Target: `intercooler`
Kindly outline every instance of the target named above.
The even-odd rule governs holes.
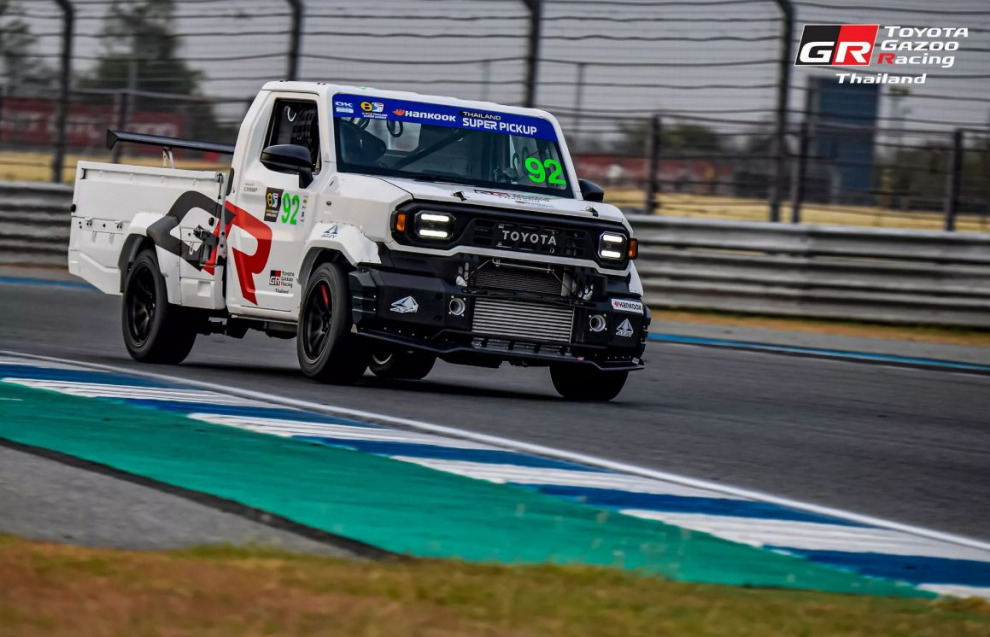
[[[475,302],[472,331],[480,335],[507,337],[511,339],[530,340],[541,342],[570,342],[574,315],[573,309],[547,306],[539,304],[495,299],[478,298]]]

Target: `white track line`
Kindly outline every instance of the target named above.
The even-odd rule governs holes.
[[[911,557],[917,556],[963,560],[986,561],[987,556],[984,551],[952,543],[938,542],[883,528],[842,526],[821,523],[690,513],[667,512],[648,510],[622,509],[622,513],[636,517],[661,521],[676,526],[704,532],[737,542],[760,547],[777,546],[789,549],[822,550],[861,553],[875,553]]]
[[[191,418],[215,424],[239,428],[286,437],[308,436],[371,442],[392,442],[438,446],[447,448],[493,450],[493,447],[468,441],[458,440],[392,428],[323,423],[317,423],[257,417],[204,413],[187,414]]]
[[[14,377],[2,379],[6,382],[39,389],[46,389],[81,397],[160,401],[223,406],[246,406],[264,407],[268,404],[256,400],[245,403],[244,398],[236,398],[211,391],[164,388],[157,388],[141,386],[95,383]]]
[[[962,598],[977,597],[981,597],[985,599],[990,599],[990,587],[978,587],[961,585],[943,584],[920,584],[917,588],[933,592],[946,596],[953,596]]]
[[[983,550],[990,551],[990,543],[974,539],[825,506],[818,505],[757,491],[732,487],[721,484],[564,450],[417,420],[336,406],[331,406],[303,400],[279,397],[256,391],[231,388],[204,382],[101,364],[74,361],[67,359],[0,350],[0,355],[17,356],[28,359],[74,365],[85,368],[122,374],[129,374],[171,383],[182,384],[252,400],[328,414],[381,422],[426,432],[474,441],[516,451],[583,464],[653,479],[667,481],[685,486],[723,493],[730,496],[761,501],[827,516],[842,518],[860,523]]]
[[[724,494],[687,487],[669,482],[649,479],[619,473],[525,466],[404,456],[390,456],[396,460],[413,463],[437,470],[491,482],[530,485],[547,485],[612,489],[633,493],[695,497],[721,498],[729,500],[740,500],[736,498],[728,498]]]

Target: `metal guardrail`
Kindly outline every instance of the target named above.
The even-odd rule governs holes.
[[[763,223],[629,215],[640,242],[639,268],[648,302],[652,307],[702,309],[809,317],[907,323],[990,327],[990,236],[940,232]],[[66,266],[71,187],[60,185],[0,182],[0,264]]]
[[[67,250],[70,226],[70,210],[73,188],[69,185],[28,182],[2,182],[0,186],[0,264],[67,267]]]
[[[637,264],[644,284],[646,300],[653,307],[703,309],[809,317],[907,323],[990,327],[990,236],[941,232],[705,220],[683,218],[630,216],[641,246]]]

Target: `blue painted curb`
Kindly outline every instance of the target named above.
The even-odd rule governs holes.
[[[32,285],[87,290],[96,290],[95,287],[86,283],[70,281],[57,281],[40,279],[17,277],[0,277],[0,284],[19,285]]]
[[[963,362],[852,351],[769,344],[752,342],[657,333],[652,333],[647,337],[651,341],[749,350],[827,358],[852,361],[888,364],[913,367],[936,368],[985,374],[990,374],[990,366]]]

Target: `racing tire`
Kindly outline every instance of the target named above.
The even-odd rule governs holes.
[[[371,356],[370,369],[376,376],[385,379],[421,380],[427,376],[434,366],[436,359],[435,355],[420,351],[396,349],[388,346],[383,346],[376,349]]]
[[[551,379],[555,389],[565,399],[575,401],[598,402],[605,402],[614,399],[622,390],[628,376],[628,371],[603,371],[589,365],[553,365],[550,369]]]
[[[308,279],[300,305],[300,312],[297,330],[297,355],[301,369],[306,376],[320,382],[332,384],[352,384],[361,379],[370,362],[370,351],[365,341],[351,331],[352,323],[350,301],[345,273],[336,264],[326,263],[317,267]]]
[[[125,346],[133,359],[147,363],[178,364],[188,356],[194,344],[199,326],[198,315],[192,310],[168,302],[166,284],[160,269],[154,249],[146,249],[139,254],[129,266],[124,284],[122,310],[122,329]]]

